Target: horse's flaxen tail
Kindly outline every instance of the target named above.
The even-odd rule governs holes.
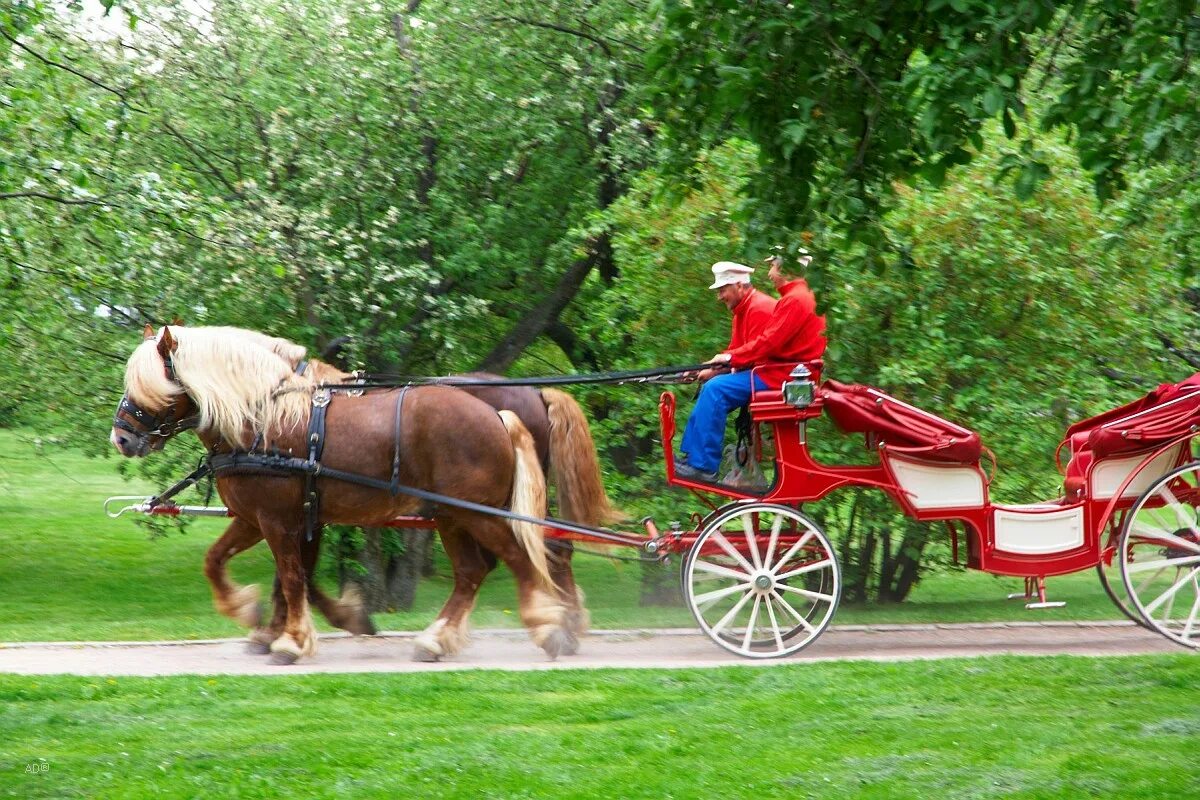
[[[608,524],[625,520],[628,516],[612,506],[605,492],[596,450],[587,420],[581,408],[572,396],[562,391],[547,388],[540,390],[550,419],[550,473],[556,487],[560,514],[563,519],[593,526]]]
[[[509,434],[514,449],[515,461],[515,471],[510,506],[513,512],[527,516],[543,519],[547,516],[547,493],[544,475],[538,458],[533,437],[517,415],[511,411],[503,410],[498,412]],[[549,572],[543,527],[537,524],[516,520],[508,520],[516,538],[528,555],[539,578],[547,590],[553,591],[554,584]]]

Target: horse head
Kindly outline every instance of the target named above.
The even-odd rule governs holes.
[[[149,325],[145,325],[143,343],[130,358],[126,372],[126,390],[115,412],[110,440],[122,455],[128,457],[141,457],[163,448],[167,440],[179,432],[196,426],[198,419],[197,407],[175,375],[171,358],[178,344],[167,326],[159,334]]]

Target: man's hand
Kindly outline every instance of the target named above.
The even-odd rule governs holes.
[[[698,373],[697,378],[699,381],[704,382],[718,375],[727,372],[727,368],[718,366],[704,369]],[[731,358],[728,353],[719,353],[705,362],[712,364],[728,364]]]

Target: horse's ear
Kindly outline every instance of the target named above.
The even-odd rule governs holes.
[[[148,323],[144,326],[143,334],[144,340],[150,340],[155,338],[156,334],[155,329]]]
[[[179,316],[175,316],[170,324],[174,326],[184,326],[185,324],[183,319]]]
[[[166,359],[177,347],[177,343],[172,335],[169,327],[164,326],[161,337],[159,339],[157,348],[161,358]]]

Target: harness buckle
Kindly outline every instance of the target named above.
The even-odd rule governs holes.
[[[322,408],[328,406],[331,401],[331,390],[325,386],[314,391],[312,401],[312,405],[315,407]]]
[[[349,383],[358,384],[365,384],[366,374],[364,370],[356,370],[350,373]],[[348,397],[359,397],[363,396],[365,392],[364,388],[346,390],[345,393]]]

